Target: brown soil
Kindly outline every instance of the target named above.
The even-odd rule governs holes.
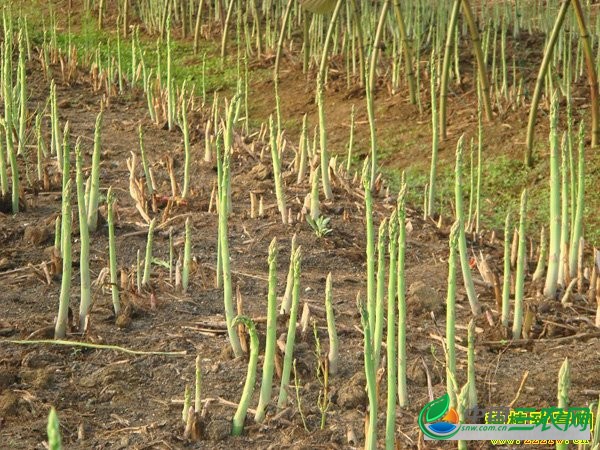
[[[260,161],[262,142],[247,138],[237,138],[232,162],[233,206],[229,232],[233,282],[244,300],[244,313],[258,319],[266,313],[267,246],[274,236],[279,240],[279,295],[283,295],[292,233],[296,233],[303,249],[301,302],[309,306],[324,351],[328,347],[323,305],[326,273],[332,272],[334,283],[334,304],[340,341],[341,363],[339,374],[331,377],[331,402],[324,429],[319,431],[320,414],[316,406],[320,388],[316,376],[315,340],[310,329],[304,336],[299,332],[294,356],[297,360],[301,406],[309,432],[304,430],[293,387],[289,410],[279,416],[271,404],[266,422],[257,426],[249,413],[244,437],[229,437],[229,426],[235,409],[216,399],[238,402],[245,378],[246,359],[232,359],[226,339],[221,289],[215,289],[217,214],[208,211],[210,195],[216,176],[214,165],[203,163],[203,132],[198,132],[193,143],[192,195],[188,202],[172,206],[169,222],[154,234],[154,258],[168,260],[169,229],[172,225],[177,254],[183,249],[183,225],[186,217],[192,218],[194,268],[190,290],[184,295],[174,289],[167,270],[155,264],[151,292],[122,291],[122,298],[132,314],[116,327],[107,285],[95,287],[90,329],[83,338],[73,330],[68,339],[116,345],[143,351],[185,351],[187,355],[168,357],[49,345],[16,345],[7,340],[51,337],[60,288],[60,274],[47,282],[40,265],[53,266],[47,248],[53,244],[54,220],[61,210],[58,184],[26,194],[27,210],[14,216],[0,213],[0,333],[3,337],[0,353],[0,447],[14,449],[44,449],[48,410],[53,405],[59,413],[64,446],[69,449],[280,448],[313,449],[360,447],[363,442],[367,400],[364,389],[362,337],[355,293],[365,290],[364,211],[359,186],[341,178],[334,183],[335,203],[322,203],[323,214],[331,218],[332,234],[318,239],[306,223],[280,224],[270,175],[262,178],[260,164],[270,165],[268,151]],[[594,349],[600,342],[592,323],[595,307],[579,299],[573,307],[563,309],[557,301],[540,301],[531,287],[526,303],[535,314],[530,342],[507,345],[496,342],[502,339],[493,290],[477,287],[480,298],[495,323],[479,317],[476,350],[477,385],[480,405],[506,405],[516,399],[515,406],[547,407],[556,403],[557,371],[566,356],[571,360],[571,404],[582,407],[597,399],[600,388],[597,373],[600,361]],[[430,377],[435,398],[445,393],[444,358],[439,336],[444,334],[448,244],[448,223],[441,230],[410,208],[407,246],[409,407],[398,411],[398,448],[417,448],[419,432],[416,420],[420,409],[430,400],[426,378]],[[126,159],[138,148],[137,124],[144,126],[146,148],[163,198],[171,196],[165,158],[173,156],[178,180],[182,180],[182,136],[150,125],[142,93],[111,98],[104,117],[101,187],[112,186],[118,197],[117,234],[119,264],[133,280],[137,250],[144,251],[147,230],[129,195]],[[70,121],[72,138],[81,137],[89,165],[95,119],[102,96],[92,91],[84,73],[78,82],[58,87],[61,122]],[[185,385],[193,385],[195,355],[202,359],[203,397],[209,400],[199,442],[190,443],[183,438],[181,407]],[[107,229],[104,223],[92,238],[92,279],[108,266]],[[345,142],[351,101],[346,101],[330,115],[332,144]],[[31,109],[47,99],[48,88],[36,65],[30,68]],[[309,185],[296,186],[292,172],[288,170],[286,194],[295,216],[300,210]],[[463,288],[458,294],[458,342],[466,346],[466,325],[471,316]],[[284,109],[286,118],[311,107],[312,94],[301,88]],[[501,269],[501,247],[487,238],[469,245],[489,256],[491,264]],[[267,217],[249,218],[249,191],[264,194]],[[74,312],[78,310],[79,284],[78,245],[74,231],[73,285],[71,303]],[[376,224],[392,210],[394,199],[385,197],[383,188],[376,200]],[[466,352],[458,350],[459,382],[466,380]],[[385,377],[380,391],[380,437],[384,433]],[[411,159],[421,151],[417,145],[403,157]],[[264,346],[264,322],[258,322],[262,350]],[[283,82],[306,86],[289,74]],[[423,448],[448,448],[452,445],[422,444]],[[193,122],[202,131],[201,112]],[[289,147],[283,158],[289,162],[293,155]],[[519,385],[526,372],[528,377],[519,393]],[[278,332],[285,332],[286,320],[282,320]],[[257,406],[258,385],[251,406]],[[562,338],[578,334],[584,337],[568,340]],[[352,433],[357,441],[347,441]]]

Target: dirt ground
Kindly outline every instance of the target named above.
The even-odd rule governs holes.
[[[173,206],[154,236],[154,258],[168,260],[169,228],[173,230],[176,256],[183,251],[184,221],[191,218],[194,266],[187,295],[176,291],[167,269],[155,264],[150,290],[139,294],[127,288],[120,293],[130,315],[116,326],[107,285],[94,286],[90,329],[84,337],[73,330],[68,339],[121,346],[140,351],[186,352],[176,356],[133,355],[118,351],[37,344],[13,344],[7,340],[51,338],[60,288],[60,274],[47,280],[41,267],[45,263],[51,269],[54,220],[60,212],[61,193],[58,183],[25,192],[26,212],[0,215],[0,449],[45,449],[47,414],[52,405],[58,413],[66,449],[172,449],[187,448],[310,449],[361,448],[367,407],[363,361],[363,339],[356,302],[357,291],[365,292],[365,263],[364,208],[359,184],[344,176],[334,177],[335,202],[322,202],[322,214],[331,218],[332,234],[319,239],[305,222],[282,226],[275,205],[269,152],[260,155],[264,143],[255,136],[237,136],[232,162],[232,211],[229,233],[233,282],[243,299],[244,312],[257,320],[261,341],[260,377],[264,340],[267,293],[267,251],[270,240],[277,236],[279,252],[278,295],[283,296],[293,233],[303,249],[301,306],[308,304],[324,353],[328,347],[324,307],[325,277],[332,272],[334,305],[340,341],[341,363],[339,373],[331,377],[331,401],[323,431],[319,429],[317,361],[313,331],[299,331],[296,348],[300,405],[291,386],[289,407],[279,415],[271,403],[265,423],[257,425],[249,412],[243,437],[230,437],[230,424],[245,381],[247,359],[233,359],[226,338],[222,291],[215,288],[217,214],[208,211],[217,168],[201,160],[204,147],[203,112],[194,117],[191,199]],[[600,384],[598,376],[600,335],[592,323],[596,306],[577,296],[570,308],[536,296],[537,287],[528,285],[527,307],[533,312],[530,340],[508,343],[500,326],[494,290],[477,284],[478,295],[488,314],[477,318],[476,367],[478,398],[481,406],[508,405],[544,408],[555,404],[558,369],[566,356],[571,362],[571,405],[584,406],[598,399]],[[427,402],[445,393],[444,358],[441,338],[444,334],[449,218],[440,230],[433,221],[423,221],[421,211],[408,208],[406,266],[408,316],[409,408],[397,410],[398,448],[449,448],[453,445],[422,443],[417,423],[418,413]],[[129,194],[127,158],[138,149],[138,123],[143,125],[146,150],[159,186],[160,218],[171,193],[166,157],[173,157],[178,181],[182,178],[183,145],[181,132],[157,128],[150,123],[143,93],[135,91],[122,97],[112,97],[103,117],[101,182],[103,194],[110,185],[118,196],[117,233],[118,263],[133,285],[137,251],[144,252],[147,229]],[[73,142],[80,136],[89,165],[95,121],[103,95],[92,92],[86,72],[81,72],[77,83],[57,85],[61,125],[69,120]],[[193,385],[195,355],[201,355],[205,414],[200,442],[185,441],[181,413],[185,385]],[[332,144],[345,142],[351,101],[336,92],[330,116]],[[104,223],[92,237],[92,280],[108,265],[107,228]],[[494,270],[501,273],[502,245],[487,232],[480,240],[468,242],[477,255],[481,250]],[[287,203],[296,217],[310,188],[307,183],[296,185],[293,171],[285,171]],[[46,101],[49,89],[36,62],[28,68],[32,108]],[[472,316],[462,286],[457,299],[457,343],[466,347],[466,325]],[[382,187],[376,199],[376,225],[390,213],[396,201]],[[79,300],[78,239],[75,231],[71,307],[77,312]],[[265,217],[249,218],[249,191],[265,196]],[[311,94],[296,95],[300,104],[286,103],[284,116],[310,107]],[[379,435],[384,433],[385,377],[381,383]],[[459,382],[466,379],[466,351],[458,347]],[[299,82],[287,66],[281,85]],[[283,162],[290,163],[294,155],[288,147]],[[278,336],[288,328],[284,317],[279,325]],[[415,110],[406,109],[404,113],[408,122]],[[250,406],[257,406],[258,387]],[[489,448],[479,442],[469,448]],[[50,181],[57,168],[49,167]],[[413,158],[417,154],[408,152],[402,158]],[[304,415],[308,432],[303,426],[300,410]],[[276,377],[273,392],[280,386]]]

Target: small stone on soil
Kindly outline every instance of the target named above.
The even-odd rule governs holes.
[[[422,281],[416,281],[410,285],[408,291],[407,304],[414,314],[422,314],[431,312],[438,313],[443,309],[444,303],[436,291],[431,287],[427,285]]]
[[[344,409],[354,409],[367,403],[367,396],[365,388],[366,384],[366,379],[364,373],[358,372],[345,384],[339,389],[337,396],[337,405]]]
[[[231,425],[230,421],[222,418],[216,418],[210,422],[206,425],[205,432],[208,439],[212,441],[221,441],[225,439],[230,436],[231,432]]]

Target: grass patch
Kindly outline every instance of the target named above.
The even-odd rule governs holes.
[[[219,46],[213,41],[201,40],[198,54],[193,53],[193,43],[189,40],[180,40],[172,39],[172,76],[176,86],[181,86],[185,80],[189,86],[195,86],[195,94],[201,96],[203,83],[207,96],[218,90],[226,95],[232,95],[236,92],[239,80],[244,80],[244,61],[236,56],[237,52],[231,52],[222,62]],[[78,49],[79,56],[85,58],[98,56],[104,68],[112,57],[117,64],[117,30],[98,29],[96,19],[92,17],[83,17],[76,28],[71,29],[67,23],[61,23],[57,33],[57,42],[60,49],[66,52],[70,43]],[[159,58],[161,62],[162,79],[166,82],[166,68],[167,52],[166,45],[140,31],[140,45],[147,70],[153,69],[155,76]],[[120,40],[122,69],[124,74],[131,74],[132,60],[132,33],[128,38]],[[31,40],[39,46],[43,41],[43,30],[48,28],[48,24],[35,22],[37,15],[28,14]],[[249,72],[249,82],[255,82],[271,75],[267,69],[254,69]],[[49,31],[46,39],[50,39]],[[235,47],[233,40],[230,45]]]
[[[516,160],[502,155],[486,159],[482,164],[481,203],[480,223],[483,229],[503,230],[506,213],[510,210],[514,219],[518,213],[521,192],[526,186],[528,190],[528,221],[527,232],[529,237],[536,237],[542,224],[549,224],[549,163],[547,159],[540,159],[532,170],[525,168],[521,160]],[[595,213],[600,207],[600,200],[594,188],[599,175],[599,157],[588,152],[589,161],[586,165],[586,169],[592,168],[585,176],[586,200],[584,219],[584,237],[594,245],[600,243],[600,222]],[[438,171],[436,190],[436,210],[441,211],[444,217],[454,217],[454,166],[446,162],[441,162]],[[407,199],[409,203],[423,207],[423,191],[429,180],[429,167],[419,166],[410,166],[405,172],[409,189]],[[466,154],[463,170],[463,191],[467,208],[470,191],[470,172],[469,159]],[[387,169],[386,176],[396,190],[400,181],[400,172]]]

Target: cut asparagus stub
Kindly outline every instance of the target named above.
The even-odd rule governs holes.
[[[336,0],[300,0],[300,3],[303,8],[308,11],[319,14],[326,14],[332,12],[336,3]]]

